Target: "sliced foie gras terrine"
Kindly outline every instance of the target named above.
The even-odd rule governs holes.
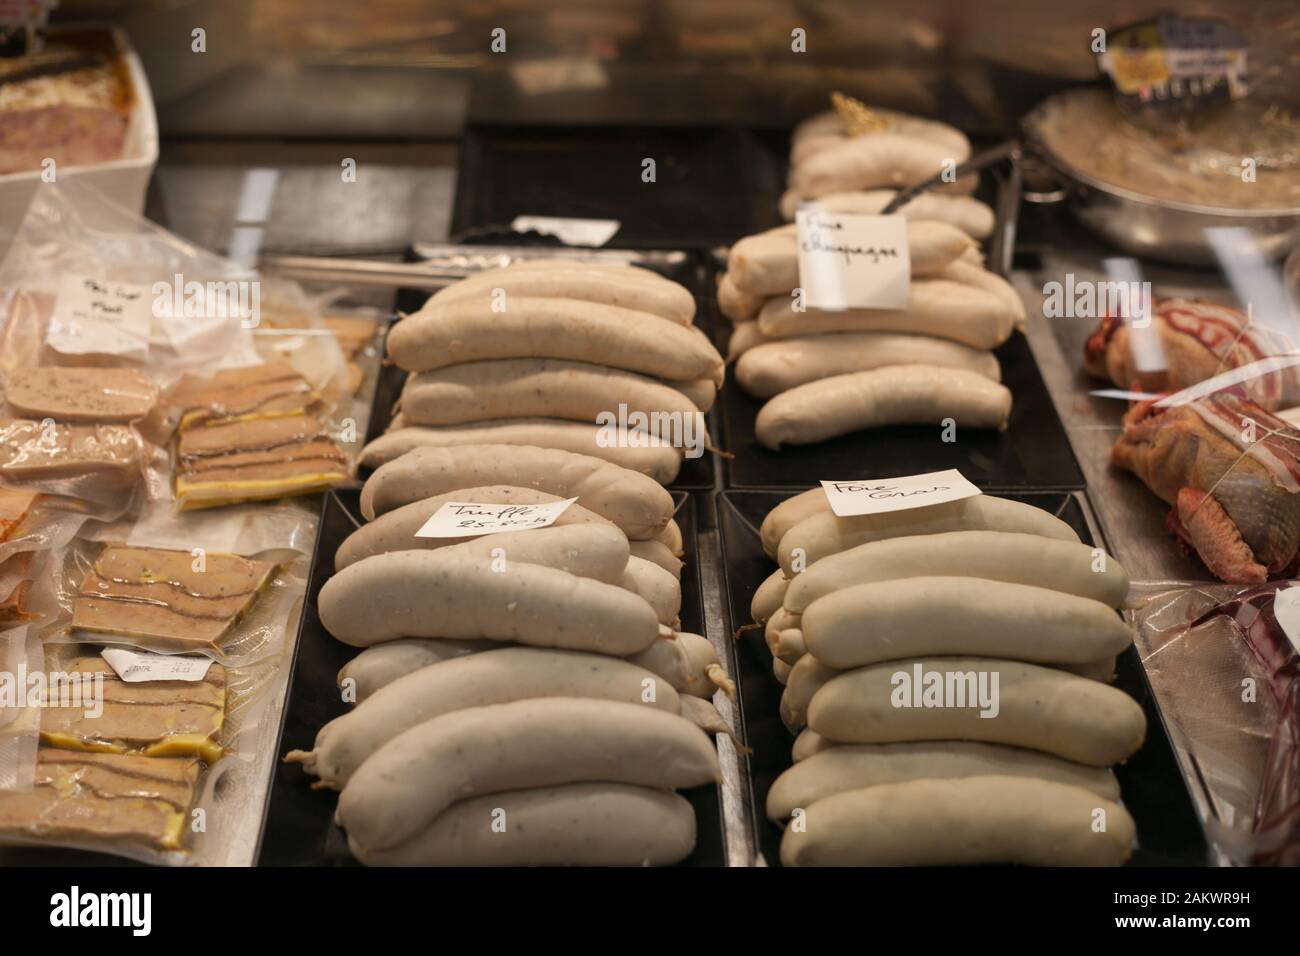
[[[220,664],[211,663],[202,681],[163,680],[126,683],[122,681],[104,659],[95,655],[75,659],[57,669],[76,678],[76,683],[50,683],[42,706],[40,732],[42,744],[73,750],[161,757],[196,756],[211,764],[220,758],[224,750],[219,740],[225,716],[226,700],[226,671]],[[102,680],[102,692],[81,685],[78,698],[78,682]],[[93,705],[102,701],[102,713]]]
[[[270,581],[277,567],[276,562],[251,560],[234,554],[205,553],[203,571],[196,571],[191,552],[111,545],[101,551],[83,580],[73,607],[72,630],[119,635],[158,647],[178,650],[219,648],[236,621],[243,616]]]

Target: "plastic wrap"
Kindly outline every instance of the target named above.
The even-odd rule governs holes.
[[[1289,580],[1251,587],[1165,582],[1137,587],[1142,600],[1132,616],[1137,627],[1136,644],[1165,716],[1181,731],[1199,775],[1209,793],[1215,818],[1209,822],[1210,836],[1229,859],[1240,864],[1300,864],[1300,733],[1299,680],[1300,615],[1290,608],[1300,605],[1300,582]],[[1276,596],[1294,594],[1276,603]]]

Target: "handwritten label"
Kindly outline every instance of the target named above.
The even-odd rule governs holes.
[[[153,299],[149,288],[138,284],[105,280],[74,274],[61,275],[55,304],[46,329],[46,344],[57,352],[70,355],[103,354],[142,359],[148,355]]]
[[[129,683],[157,681],[176,681],[197,682],[203,680],[212,662],[210,658],[162,655],[138,652],[121,648],[106,648],[101,651],[101,655],[123,681]]]
[[[806,306],[835,311],[854,308],[903,309],[907,307],[910,276],[910,261],[906,221],[902,215],[884,216],[825,212],[814,205],[797,211],[796,216],[799,275]]]
[[[606,219],[587,219],[521,215],[512,220],[511,229],[517,232],[536,231],[544,235],[554,235],[567,245],[590,247],[599,247],[605,245],[618,231],[621,226],[620,220]]]
[[[981,491],[961,475],[959,471],[954,469],[944,471],[897,478],[875,480],[821,481],[833,512],[838,516],[847,517],[901,511],[949,502],[979,495]]]
[[[467,537],[548,527],[553,524],[570,505],[577,501],[576,497],[565,500],[541,504],[526,505],[460,502],[448,502],[441,506],[416,533],[417,538]]]

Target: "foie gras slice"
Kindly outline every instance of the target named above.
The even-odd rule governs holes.
[[[190,810],[195,802],[202,766],[197,758],[156,758],[139,756],[72,752],[53,748],[40,748],[37,755],[35,787],[29,791],[0,791],[0,834],[35,840],[93,845],[146,847],[163,850],[181,849]]]
[[[123,481],[130,481],[139,473],[142,453],[140,437],[131,426],[116,424],[80,425],[22,419],[0,419],[0,477],[16,480],[67,477],[88,473],[97,473]]]
[[[58,670],[70,677],[61,683],[50,680],[42,700],[40,732],[42,743],[70,750],[161,757],[192,756],[214,764],[224,752],[219,740],[226,709],[226,670],[213,662],[202,681],[165,680],[130,683],[122,681],[103,658],[91,656],[74,660]]]
[[[185,377],[173,390],[169,399],[171,405],[180,411],[179,426],[182,433],[193,426],[216,420],[311,411],[319,405],[319,396],[307,380],[289,365],[282,363],[266,363],[239,369],[224,370],[206,378]]]
[[[252,560],[234,554],[205,553],[203,571],[195,571],[193,554],[183,551],[110,545],[102,550],[83,580],[73,606],[72,629],[129,637],[166,649],[216,649],[270,581],[278,565],[274,562]]]
[[[159,392],[151,380],[138,371],[132,369],[40,367],[14,370],[4,383],[5,398],[13,409],[23,415],[38,419],[50,418],[67,423],[112,422],[124,423],[141,420],[149,414],[158,402]]]

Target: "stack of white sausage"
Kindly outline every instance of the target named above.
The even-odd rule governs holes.
[[[734,690],[707,638],[679,632],[681,538],[669,493],[647,475],[587,455],[526,445],[465,445],[416,448],[377,469],[362,488],[361,509],[368,521],[342,543],[318,601],[321,623],[337,640],[364,649],[339,675],[340,687],[353,692],[358,707],[320,729],[313,751],[289,754],[325,786],[342,790],[337,815],[356,858],[369,865],[634,865],[675,863],[691,853],[696,839],[693,809],[675,790],[716,782],[721,774],[710,734],[729,730],[709,700],[718,689]],[[415,537],[416,532],[446,501],[528,505],[576,498],[552,526],[463,538]]]
[[[756,419],[756,437],[767,447],[813,443],[858,430],[894,424],[937,424],[950,417],[961,427],[1003,428],[1010,414],[1012,395],[1000,382],[1000,367],[990,351],[1003,343],[1024,320],[1023,304],[1007,281],[984,268],[977,243],[993,231],[993,214],[986,205],[962,193],[973,189],[973,176],[915,198],[899,211],[907,219],[912,278],[907,309],[801,310],[796,230],[791,224],[740,240],[730,250],[727,269],[718,286],[719,308],[734,324],[728,357],[737,361],[736,379],[747,392],[767,401]],[[914,184],[940,172],[943,160],[963,161],[970,147],[962,133],[939,123],[893,114],[888,131],[848,137],[833,113],[811,119],[796,130],[792,155],[791,189],[781,203],[788,219],[800,201],[813,201],[825,211],[877,214],[894,198],[896,187]]]
[[[1146,733],[1142,707],[1111,685],[1116,657],[1132,639],[1116,609],[1125,601],[1129,579],[1119,564],[1080,542],[1069,525],[1031,505],[985,496],[905,511],[845,518],[834,515],[821,488],[788,499],[770,513],[760,528],[764,550],[782,564],[753,597],[752,614],[765,631],[778,680],[785,685],[780,716],[794,734],[793,766],[775,781],[768,795],[767,816],[786,827],[780,855],[786,865],[903,865],[1000,863],[1115,866],[1127,859],[1136,833],[1110,768],[1138,751]],[[973,702],[918,706],[894,695],[914,676],[934,673],[998,681],[989,717]]]
[[[598,442],[598,415],[617,415],[622,405],[629,416],[692,415],[709,410],[725,375],[723,358],[694,324],[695,300],[685,288],[643,268],[554,260],[522,262],[469,277],[434,294],[420,310],[399,322],[388,336],[389,359],[410,373],[391,430],[364,450],[359,464],[372,468],[414,447],[488,443],[533,445],[583,453],[646,473],[664,485],[671,482],[679,470],[683,451],[664,436],[641,435],[632,441]]]

